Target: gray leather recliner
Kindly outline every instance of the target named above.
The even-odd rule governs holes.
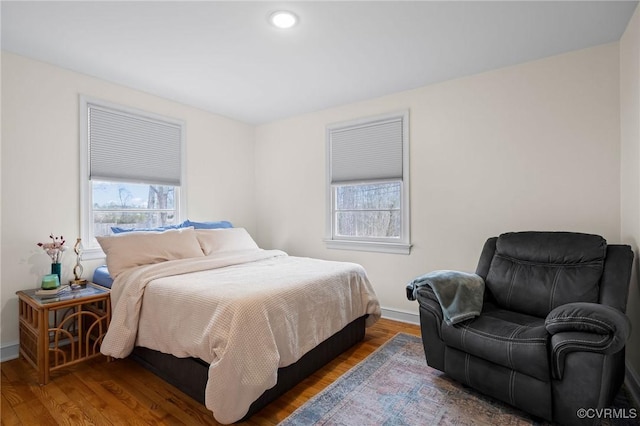
[[[581,408],[604,408],[610,406],[624,379],[625,345],[630,333],[630,323],[625,314],[633,257],[631,247],[624,245],[608,245],[602,237],[596,235],[564,232],[520,232],[503,234],[486,240],[476,271],[486,282],[482,311],[478,317],[453,325],[446,325],[438,300],[429,286],[418,287],[415,292],[419,305],[422,338],[428,365],[444,372],[456,380],[541,418],[565,424],[585,424],[594,420],[578,418],[577,411]]]

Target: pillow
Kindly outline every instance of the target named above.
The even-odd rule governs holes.
[[[107,265],[103,265],[98,267],[94,271],[93,276],[91,282],[99,285],[104,287],[111,288],[112,287],[113,279],[109,273]]]
[[[107,256],[107,265],[109,272],[114,279],[122,272],[132,267],[172,260],[197,257],[202,257],[203,253],[193,228],[185,228],[159,232],[129,232],[111,236],[97,237],[98,242]]]
[[[180,224],[176,225],[168,225],[159,227],[151,228],[133,228],[111,227],[112,232],[115,234],[129,232],[146,232],[153,231],[160,232],[171,229],[177,229],[185,227],[184,224]]]
[[[226,229],[200,229],[195,231],[203,253],[207,256],[221,252],[239,250],[260,249],[247,231],[243,228],[228,228]]]
[[[230,222],[226,221],[208,222],[193,222],[188,219],[182,223],[182,227],[187,227],[191,226],[197,229],[212,229],[229,228],[233,228],[233,226]]]

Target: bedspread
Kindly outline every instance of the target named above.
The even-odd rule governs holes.
[[[367,325],[373,324],[380,316],[380,305],[363,268],[357,264],[296,257],[277,250],[249,250],[208,257],[172,261],[133,268],[123,273],[114,281],[112,289],[112,320],[101,349],[104,354],[116,357],[127,357],[136,344],[179,357],[197,357],[210,364],[204,402],[220,423],[236,422],[245,415],[253,401],[276,384],[278,368],[292,364],[310,350],[360,316],[368,314]]]

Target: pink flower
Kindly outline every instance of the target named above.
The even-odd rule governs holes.
[[[46,253],[51,257],[52,263],[60,263],[63,253],[68,247],[64,245],[65,241],[63,236],[55,237],[51,233],[50,237],[52,241],[48,243],[37,243],[38,246],[44,249]]]

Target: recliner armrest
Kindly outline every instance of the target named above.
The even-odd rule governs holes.
[[[616,309],[605,305],[579,302],[563,305],[556,308],[550,312],[545,321],[545,327],[551,335],[552,357],[552,374],[555,379],[562,379],[565,358],[568,353],[581,351],[600,353],[606,355],[615,353],[623,348],[630,334],[630,321],[623,313]]]
[[[623,346],[630,334],[630,322],[626,315],[616,309],[609,306],[594,303],[578,302],[562,305],[552,310],[547,316],[545,322],[546,330],[552,335],[562,332],[585,332],[599,334],[606,334],[613,335],[618,339],[622,340]]]
[[[442,313],[442,308],[440,308],[440,304],[436,296],[431,287],[421,287],[416,290],[417,295],[416,299],[421,308],[423,308],[432,313],[436,320],[438,324],[438,329],[440,329],[440,325],[444,319]]]
[[[433,319],[435,322],[435,327],[438,333],[438,336],[441,340],[441,326],[444,319],[441,307],[436,296],[431,288],[427,286],[421,287],[416,290],[416,299],[418,302],[420,308],[421,316],[422,318],[422,312],[427,312],[432,315]]]

